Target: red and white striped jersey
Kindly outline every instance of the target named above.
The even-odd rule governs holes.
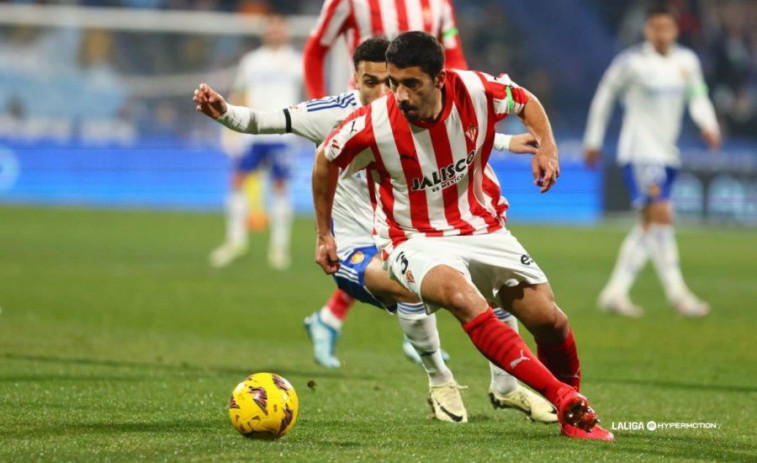
[[[496,123],[511,113],[520,113],[528,100],[527,93],[511,81],[506,74],[496,78],[480,72],[468,71],[448,71],[444,87],[444,106],[439,118],[433,123],[408,123],[391,93],[352,113],[325,141],[325,156],[344,170],[344,176],[369,167],[374,174],[377,206],[374,221],[376,243],[386,254],[403,241],[416,236],[444,236],[485,234],[504,227],[507,202],[501,195],[499,183],[488,163],[493,144]]]
[[[436,37],[444,46],[446,67],[458,69],[467,69],[467,64],[463,54],[451,0],[326,0],[322,8],[318,22],[305,46],[303,56],[305,81],[309,98],[319,98],[325,96],[326,92],[324,81],[324,58],[338,37],[344,36],[351,56],[362,41],[374,37],[384,37],[391,40],[401,33],[412,31],[424,31]]]

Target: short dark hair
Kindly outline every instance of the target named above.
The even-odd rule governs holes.
[[[401,34],[394,39],[389,46],[386,52],[386,58],[387,62],[401,68],[405,68],[417,66],[424,72],[434,79],[444,67],[444,51],[441,45],[436,38],[426,33],[418,31],[412,31]]]
[[[677,14],[676,10],[671,7],[667,2],[654,1],[649,4],[646,9],[645,15],[645,19],[648,20],[655,16],[662,15],[670,16],[675,20],[677,20]]]
[[[357,48],[353,55],[353,63],[356,70],[360,61],[375,62],[386,62],[386,52],[390,42],[384,38],[369,38],[361,43]]]

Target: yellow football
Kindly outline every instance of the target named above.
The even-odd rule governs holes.
[[[298,397],[293,387],[287,380],[280,376],[272,373],[256,373],[247,377],[234,388],[229,403],[229,415],[233,426],[243,435],[250,438],[267,439],[277,439],[287,434],[295,424],[298,414]]]

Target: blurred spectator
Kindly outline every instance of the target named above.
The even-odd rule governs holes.
[[[114,31],[110,32],[0,25],[0,116],[61,119],[75,126],[83,118],[104,117],[133,122],[143,135],[155,135],[156,128],[172,122],[178,126],[167,130],[175,136],[190,132],[194,138],[207,129],[194,118],[185,117],[181,87],[176,83],[189,76],[231,69],[244,51],[260,45],[257,37],[163,32]],[[464,51],[471,67],[493,73],[508,72],[522,85],[538,91],[557,131],[581,131],[597,74],[589,69],[604,69],[611,58],[610,53],[640,40],[639,32],[646,0],[563,0],[574,5],[563,22],[582,34],[606,32],[595,40],[614,40],[614,47],[605,47],[605,54],[576,49],[568,67],[561,65],[567,49],[562,43],[539,42],[534,24],[559,33],[557,25],[544,24],[539,14],[548,0],[525,2],[518,0],[454,0]],[[678,11],[682,43],[693,48],[702,61],[719,118],[727,135],[757,138],[757,22],[757,0],[669,0]],[[0,4],[74,5],[144,9],[218,11],[255,15],[269,11],[287,14],[317,15],[325,0],[0,0]],[[161,116],[162,124],[143,124],[139,121],[155,119],[160,104],[154,103],[156,94],[179,109],[176,117]],[[535,13],[530,23],[522,18],[524,10]],[[74,105],[69,96],[73,90],[80,96]]]
[[[125,90],[120,76],[112,64],[113,36],[111,32],[103,30],[90,30],[85,33],[79,52],[78,69],[76,80],[79,85],[76,93],[79,99],[78,105],[83,109],[77,116],[82,119],[92,119],[115,118],[121,110],[126,99]]]

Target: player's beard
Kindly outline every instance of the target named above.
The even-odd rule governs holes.
[[[399,103],[399,108],[402,112],[405,118],[410,122],[417,122],[420,118],[420,113],[417,107],[410,104],[406,102]]]

